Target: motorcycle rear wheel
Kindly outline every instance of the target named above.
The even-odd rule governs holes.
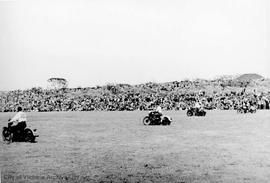
[[[6,127],[4,127],[2,133],[2,137],[3,141],[11,142],[12,140],[13,135],[12,134],[8,128]]]
[[[187,116],[189,116],[189,117],[193,115],[192,111],[190,110],[187,111]]]

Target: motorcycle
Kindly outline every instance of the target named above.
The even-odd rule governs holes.
[[[191,117],[192,116],[205,116],[206,115],[206,111],[204,109],[200,109],[192,107],[190,107],[187,111],[187,116]]]
[[[28,128],[26,128],[26,123],[24,122],[18,123],[18,125],[14,127],[13,125],[12,127],[12,122],[9,122],[7,127],[3,127],[2,134],[2,136],[3,140],[10,143],[11,142],[35,142],[36,137],[40,136],[36,134],[37,129],[34,129],[32,130]]]
[[[143,124],[146,125],[170,125],[172,121],[172,118],[168,116],[164,115],[162,115],[159,113],[155,111],[153,111],[149,113],[148,116],[144,117],[143,120]]]
[[[243,106],[242,106],[237,109],[237,113],[256,113],[257,109],[254,107],[248,107],[250,108]]]

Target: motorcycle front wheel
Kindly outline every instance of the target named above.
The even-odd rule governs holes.
[[[162,125],[170,125],[171,123],[171,121],[169,117],[165,116],[162,120]]]
[[[242,113],[242,110],[241,109],[237,109],[237,113],[240,113],[238,114]]]
[[[25,141],[28,142],[34,142],[35,141],[35,137],[32,131],[33,130],[31,130],[27,128],[27,130],[26,128],[24,132],[25,136]]]
[[[202,116],[206,116],[206,112],[204,111],[202,111]]]
[[[151,121],[148,116],[147,116],[143,118],[143,124],[146,125],[150,125]]]
[[[162,125],[170,125],[172,123],[168,120],[164,121],[163,121]]]

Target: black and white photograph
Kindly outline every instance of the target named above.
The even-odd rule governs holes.
[[[0,0],[0,128],[1,132],[0,145],[0,183],[159,183],[270,183],[270,0]]]

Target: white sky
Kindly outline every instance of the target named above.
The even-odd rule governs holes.
[[[47,78],[54,77],[62,77],[68,79],[70,87],[102,85],[108,83],[123,83],[136,84],[150,81],[161,82],[180,80],[186,78],[211,78],[218,75],[228,74],[257,73],[270,78],[270,4],[268,0],[156,0],[108,0],[40,1],[36,0],[30,1],[0,1],[0,90],[23,89],[35,86],[47,87]]]

